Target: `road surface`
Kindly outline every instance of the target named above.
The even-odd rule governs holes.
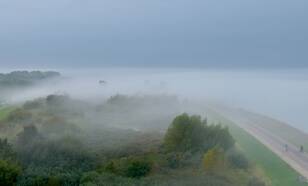
[[[248,114],[247,113],[237,109],[232,109],[220,108],[216,111],[218,111],[227,118],[236,124],[258,140],[266,146],[276,154],[300,174],[303,176],[300,181],[308,181],[308,156],[307,152],[300,152],[300,148],[277,135],[272,131],[267,130],[260,125],[261,120],[263,124],[267,124],[263,122],[276,122],[273,120],[261,118],[259,115],[253,115],[252,113]]]

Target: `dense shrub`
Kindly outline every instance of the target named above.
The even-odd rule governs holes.
[[[19,166],[15,163],[8,161],[4,160],[0,160],[0,186],[11,186],[15,185],[16,181],[17,181],[17,177],[20,175],[21,171],[21,167]]]
[[[146,161],[134,160],[130,162],[129,162],[125,175],[128,177],[135,178],[139,178],[145,176],[150,172],[151,168],[151,167],[150,163]]]
[[[103,170],[103,171],[116,174],[122,176],[134,178],[138,178],[146,176],[151,170],[152,165],[150,161],[146,160],[142,157],[131,157],[127,158],[123,158],[111,161],[106,164]]]
[[[173,169],[179,168],[181,166],[182,154],[178,153],[170,153],[166,155],[166,158],[168,163],[168,167],[172,168]]]
[[[8,143],[7,139],[0,139],[0,159],[5,160],[15,160],[16,156],[16,154],[12,148],[11,144]]]
[[[28,165],[34,165],[40,167],[45,167],[66,169],[70,170],[73,169],[77,169],[87,171],[93,168],[95,161],[94,157],[90,154],[89,154],[87,150],[78,140],[70,138],[62,138],[62,139],[51,141],[43,140],[35,142],[20,151],[18,155],[23,164]]]
[[[20,174],[21,172],[21,168],[19,164],[17,163],[16,154],[12,147],[8,142],[7,139],[0,139],[0,186],[6,186],[15,185],[17,178]]]
[[[103,186],[134,186],[139,185],[141,186],[140,181],[138,180],[126,177],[124,177],[109,173],[103,173],[99,174],[95,172],[88,172],[90,173],[85,173],[82,177],[80,182],[80,186],[98,186],[96,185]]]
[[[200,164],[202,157],[203,154],[199,152],[192,153],[190,152],[184,152],[186,153],[178,152],[173,152],[165,154],[165,158],[167,163],[168,168],[175,169],[187,167],[194,167],[196,168],[200,166]]]
[[[221,171],[225,168],[226,168],[225,153],[224,155],[223,149],[216,147],[212,149],[211,149],[204,155],[203,160],[203,166],[206,171],[210,172]]]
[[[82,172],[76,169],[68,169],[56,168],[33,166],[31,165],[26,168],[23,172],[21,176],[19,176],[17,183],[18,186],[33,186],[40,185],[44,186],[46,185],[59,186],[57,185],[66,186],[78,186],[80,182],[80,178],[82,174]]]
[[[105,173],[99,174],[95,172],[85,173],[81,180],[81,186],[98,186],[96,185],[103,186],[191,186],[239,186],[220,176],[196,173],[188,175],[182,175],[172,176],[167,174],[165,175],[157,175],[149,177],[144,177],[139,179],[135,179],[124,177],[119,176],[112,174]]]
[[[241,169],[247,169],[249,166],[249,162],[247,158],[241,153],[237,151],[235,149],[231,150],[231,151],[227,153],[227,157],[228,161],[231,166],[231,167]]]

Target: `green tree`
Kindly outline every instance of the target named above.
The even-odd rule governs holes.
[[[21,172],[21,168],[15,163],[10,162],[5,160],[0,160],[0,186],[12,186],[16,184],[17,178],[20,174]]]
[[[171,152],[178,151],[176,152],[197,151],[205,151],[216,146],[220,146],[224,149],[228,149],[234,145],[234,140],[230,134],[227,128],[223,128],[219,125],[207,125],[207,120],[202,120],[200,116],[190,116],[185,113],[184,114],[177,116],[173,121],[171,125],[168,129],[164,141],[164,146],[167,152]]]
[[[132,160],[129,164],[126,171],[126,176],[128,177],[135,178],[139,178],[145,176],[150,172],[151,168],[151,166],[149,162],[145,161]]]
[[[16,158],[16,154],[13,150],[11,145],[8,143],[7,139],[0,139],[0,159],[7,160],[15,160]]]
[[[118,159],[113,160],[107,163],[103,169],[102,168],[102,172],[105,172],[115,174],[121,176],[133,178],[138,178],[146,176],[151,171],[152,167],[152,162],[148,160],[143,157],[132,156],[130,157],[125,157]]]

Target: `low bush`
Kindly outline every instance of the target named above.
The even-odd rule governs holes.
[[[152,167],[152,163],[150,161],[146,160],[142,157],[130,157],[128,158],[123,158],[111,161],[106,164],[103,170],[105,172],[111,173],[126,177],[134,178],[138,178],[143,177],[150,173]]]
[[[235,150],[231,150],[231,151],[227,153],[227,157],[228,161],[232,168],[245,169],[249,168],[249,162],[247,158],[241,153]]]
[[[0,160],[0,186],[11,186],[15,185],[16,181],[17,181],[17,177],[20,175],[21,171],[21,167],[15,163],[8,161],[4,160]]]

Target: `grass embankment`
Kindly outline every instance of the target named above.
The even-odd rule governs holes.
[[[14,107],[1,107],[0,105],[0,120],[1,120],[5,119],[12,110],[14,110]]]
[[[300,183],[297,179],[299,174],[280,158],[265,146],[252,136],[239,127],[235,124],[228,120],[220,116],[216,116],[216,120],[227,125],[228,125],[230,132],[236,140],[238,145],[245,154],[247,158],[254,162],[258,168],[262,169],[264,174],[269,178],[272,186],[301,186],[303,185],[308,186],[308,184]]]

